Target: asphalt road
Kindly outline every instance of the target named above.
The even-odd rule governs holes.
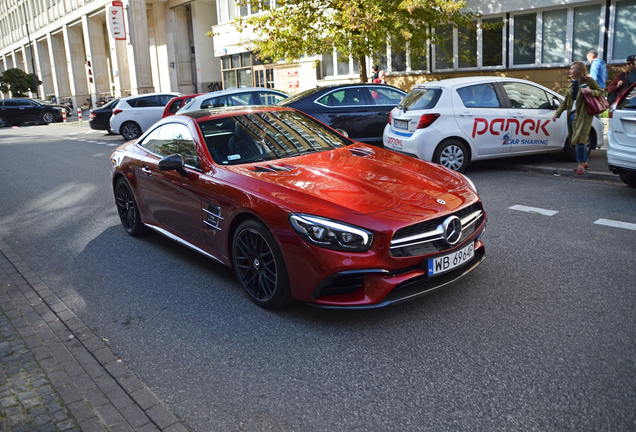
[[[40,277],[186,425],[195,431],[451,431],[466,430],[477,431],[636,431],[636,231],[598,223],[605,220],[636,224],[636,191],[620,183],[497,169],[490,164],[473,166],[467,173],[476,183],[490,220],[484,240],[488,257],[477,270],[448,289],[419,300],[375,311],[329,311],[298,304],[272,312],[256,308],[242,291],[231,271],[156,234],[133,239],[120,227],[108,179],[109,154],[123,139],[89,131],[87,124],[77,125],[33,126],[0,130],[0,234]],[[513,205],[536,208],[533,212],[514,210]],[[546,210],[557,212],[550,216],[538,212]]]

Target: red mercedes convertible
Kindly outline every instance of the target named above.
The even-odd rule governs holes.
[[[293,299],[323,307],[364,308],[384,306],[433,292],[467,274],[482,262],[486,251],[480,239],[486,226],[486,215],[474,184],[460,173],[401,154],[352,141],[298,110],[276,107],[239,107],[197,111],[161,119],[136,141],[123,144],[112,153],[111,178],[118,212],[124,229],[133,237],[152,229],[223,264],[232,267],[250,299],[263,308],[281,307]]]

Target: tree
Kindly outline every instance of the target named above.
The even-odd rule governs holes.
[[[461,12],[466,2],[449,0],[276,0],[277,7],[268,13],[235,20],[234,25],[241,32],[251,27],[255,36],[242,41],[243,45],[260,53],[263,58],[270,58],[274,61],[284,60],[293,61],[307,54],[331,54],[335,48],[344,62],[350,57],[358,60],[361,82],[367,82],[366,65],[366,56],[373,57],[386,47],[387,41],[410,41],[411,58],[421,59],[426,56],[426,43],[429,39],[435,42],[437,36],[430,30],[450,24],[463,27],[475,26],[471,21],[476,14]],[[270,5],[270,0],[241,0],[246,4],[250,4],[253,10],[264,10]]]
[[[36,88],[34,85],[34,75],[26,73],[20,69],[16,68],[12,68],[5,71],[0,77],[0,91],[7,94],[10,90],[13,96],[22,97],[28,96],[25,93],[29,91],[36,92]],[[35,75],[35,81],[37,81],[37,85],[43,84]]]

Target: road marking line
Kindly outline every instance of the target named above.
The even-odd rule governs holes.
[[[541,214],[547,216],[552,216],[560,212],[557,211],[538,208],[519,205],[515,205],[511,207],[509,207],[509,209],[531,213],[536,213]]]
[[[636,224],[624,222],[605,219],[599,219],[593,223],[595,224],[607,226],[632,230],[636,231]]]

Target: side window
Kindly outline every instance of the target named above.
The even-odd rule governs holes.
[[[168,113],[175,113],[181,108],[182,104],[184,101],[183,99],[179,99],[171,104],[168,111],[170,112]]]
[[[376,105],[390,105],[395,106],[399,104],[405,95],[390,88],[384,88],[380,86],[376,86],[369,89],[371,91],[371,95]]]
[[[491,108],[502,107],[496,93],[492,84],[480,84],[461,88],[457,90],[457,91],[465,107]]]
[[[170,100],[176,96],[172,95],[163,95],[163,94],[157,96],[159,105],[163,106],[167,105]]]
[[[158,135],[161,128],[162,127],[158,127],[146,136],[143,141],[139,144],[147,150],[153,153],[158,153],[156,147]]]
[[[275,93],[263,91],[264,92],[257,92],[258,96],[260,99],[260,103],[263,105],[274,105],[283,100],[287,98],[286,97],[277,93]]]
[[[228,105],[233,106],[238,106],[255,105],[254,96],[254,92],[244,92],[246,93],[241,93],[229,96],[228,97]]]
[[[174,154],[179,154],[183,157],[186,164],[192,167],[199,168],[201,167],[195,144],[189,130],[185,125],[174,123],[165,124],[160,128],[156,144],[156,153],[162,156]]]
[[[212,98],[205,100],[201,103],[201,109],[207,108],[211,108],[224,107],[228,106],[227,98],[224,96],[220,96],[218,97]]]
[[[545,91],[532,85],[521,83],[511,82],[507,82],[502,84],[513,108],[522,109],[551,109],[551,98],[549,98]]]
[[[19,103],[16,101],[5,101],[4,104],[4,106],[13,107],[19,106]]]
[[[154,96],[146,96],[138,98],[133,101],[129,101],[129,104],[133,107],[137,108],[154,107],[160,106],[158,103],[157,96],[152,95]]]
[[[366,105],[366,100],[364,96],[364,89],[357,87],[355,88],[348,88],[336,91],[331,93],[333,105],[337,107],[340,106],[353,106]]]

